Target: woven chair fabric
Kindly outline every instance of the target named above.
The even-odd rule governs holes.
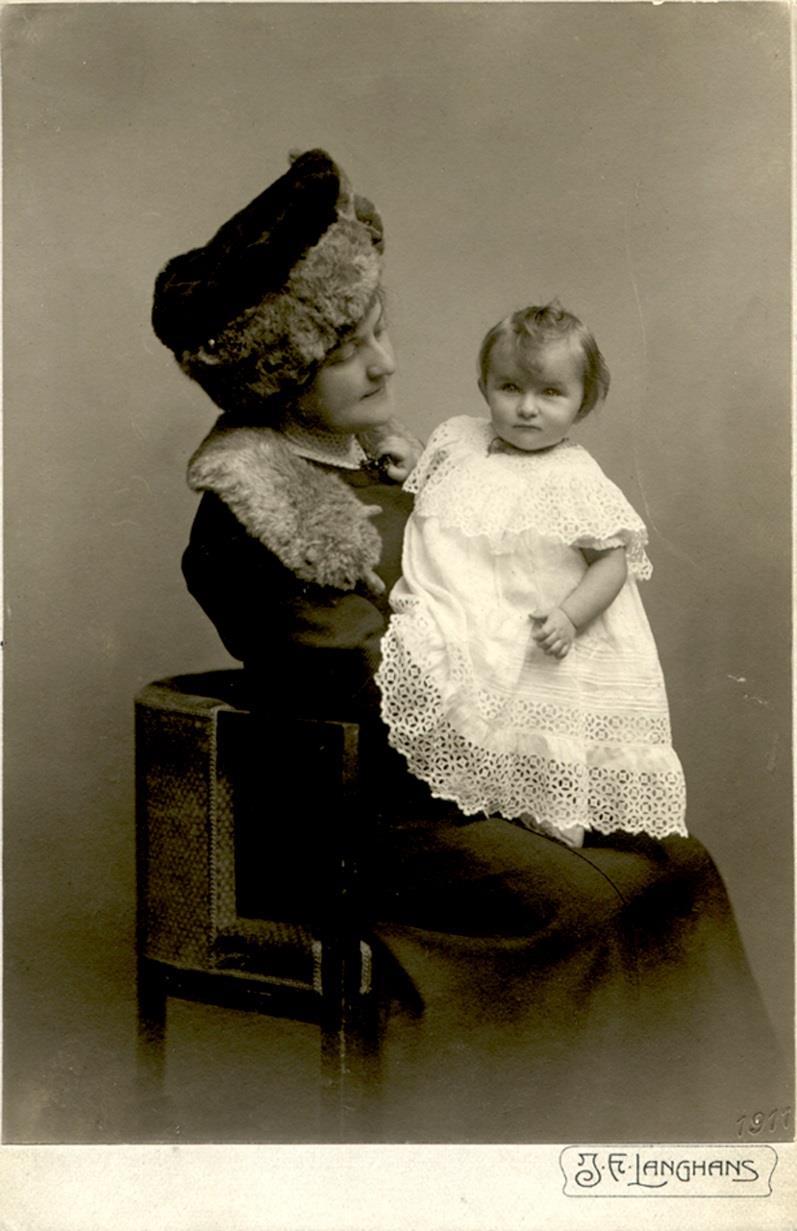
[[[219,754],[219,711],[234,708],[214,698],[184,692],[179,677],[148,686],[137,697],[137,787],[144,848],[142,898],[142,956],[194,970],[248,969],[313,984],[314,943],[312,933],[299,923],[241,918],[236,913],[234,789]],[[203,677],[188,677],[193,686]]]

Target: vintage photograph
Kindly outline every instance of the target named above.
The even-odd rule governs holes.
[[[5,1145],[779,1143],[793,1141],[793,894],[790,653],[790,8],[780,3],[329,3],[10,4],[2,10],[4,237],[5,660],[3,1141]]]

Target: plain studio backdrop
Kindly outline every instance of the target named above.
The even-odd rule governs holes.
[[[394,388],[398,413],[424,436],[445,415],[483,412],[475,381],[475,354],[484,331],[509,309],[556,295],[593,328],[613,373],[610,400],[578,433],[647,521],[655,576],[642,589],[668,683],[675,743],[687,772],[690,828],[709,846],[727,882],[754,970],[784,1044],[791,1040],[791,857],[789,593],[789,16],[786,4],[265,4],[17,5],[3,11],[7,667],[5,743],[6,1141],[106,1141],[133,1138],[133,694],[151,678],[229,664],[212,628],[183,588],[179,565],[196,502],[183,481],[187,458],[214,421],[213,407],[150,332],[153,278],[169,256],[205,241],[221,222],[285,169],[289,148],[327,147],[385,218],[390,323],[400,365]],[[177,1011],[170,1081],[191,1095],[184,1136],[301,1137],[304,1127],[289,1087],[303,1048],[287,1032],[270,1076],[278,1123],[263,1124],[263,1088],[247,1113],[230,1111],[218,1084],[234,1089],[267,1026],[191,1007]]]

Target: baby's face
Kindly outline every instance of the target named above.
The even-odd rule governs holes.
[[[496,344],[491,354],[486,380],[478,383],[488,404],[496,433],[506,443],[521,451],[536,451],[552,447],[564,438],[578,415],[584,397],[583,374],[583,358],[579,347],[566,339],[547,343],[537,351],[532,364],[521,366],[509,341],[501,338]]]

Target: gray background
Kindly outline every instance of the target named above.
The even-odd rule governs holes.
[[[649,523],[654,576],[643,592],[669,685],[675,741],[688,777],[690,827],[710,848],[726,878],[756,975],[783,1040],[791,1038],[791,880],[789,586],[789,121],[788,10],[786,4],[65,5],[8,7],[2,15],[4,86],[5,431],[7,648],[5,746],[6,1140],[131,1139],[137,1114],[131,1081],[133,888],[132,694],[149,678],[228,663],[211,627],[184,591],[178,565],[196,501],[183,482],[185,460],[214,420],[213,408],[149,331],[152,279],[169,256],[205,240],[220,222],[284,169],[288,149],[326,146],[382,211],[386,226],[391,327],[400,365],[395,382],[399,413],[422,434],[448,414],[481,411],[473,359],[483,332],[510,308],[556,295],[593,327],[614,376],[609,402],[579,433]],[[172,1056],[172,1082],[206,1104],[206,1134],[224,1136],[224,1111],[201,1075],[232,1081],[261,1025],[234,1023],[236,1048],[225,1046],[223,1015],[202,1035],[202,1074],[192,1068],[188,1015],[185,1057]],[[287,1075],[313,1044],[281,1039]]]

